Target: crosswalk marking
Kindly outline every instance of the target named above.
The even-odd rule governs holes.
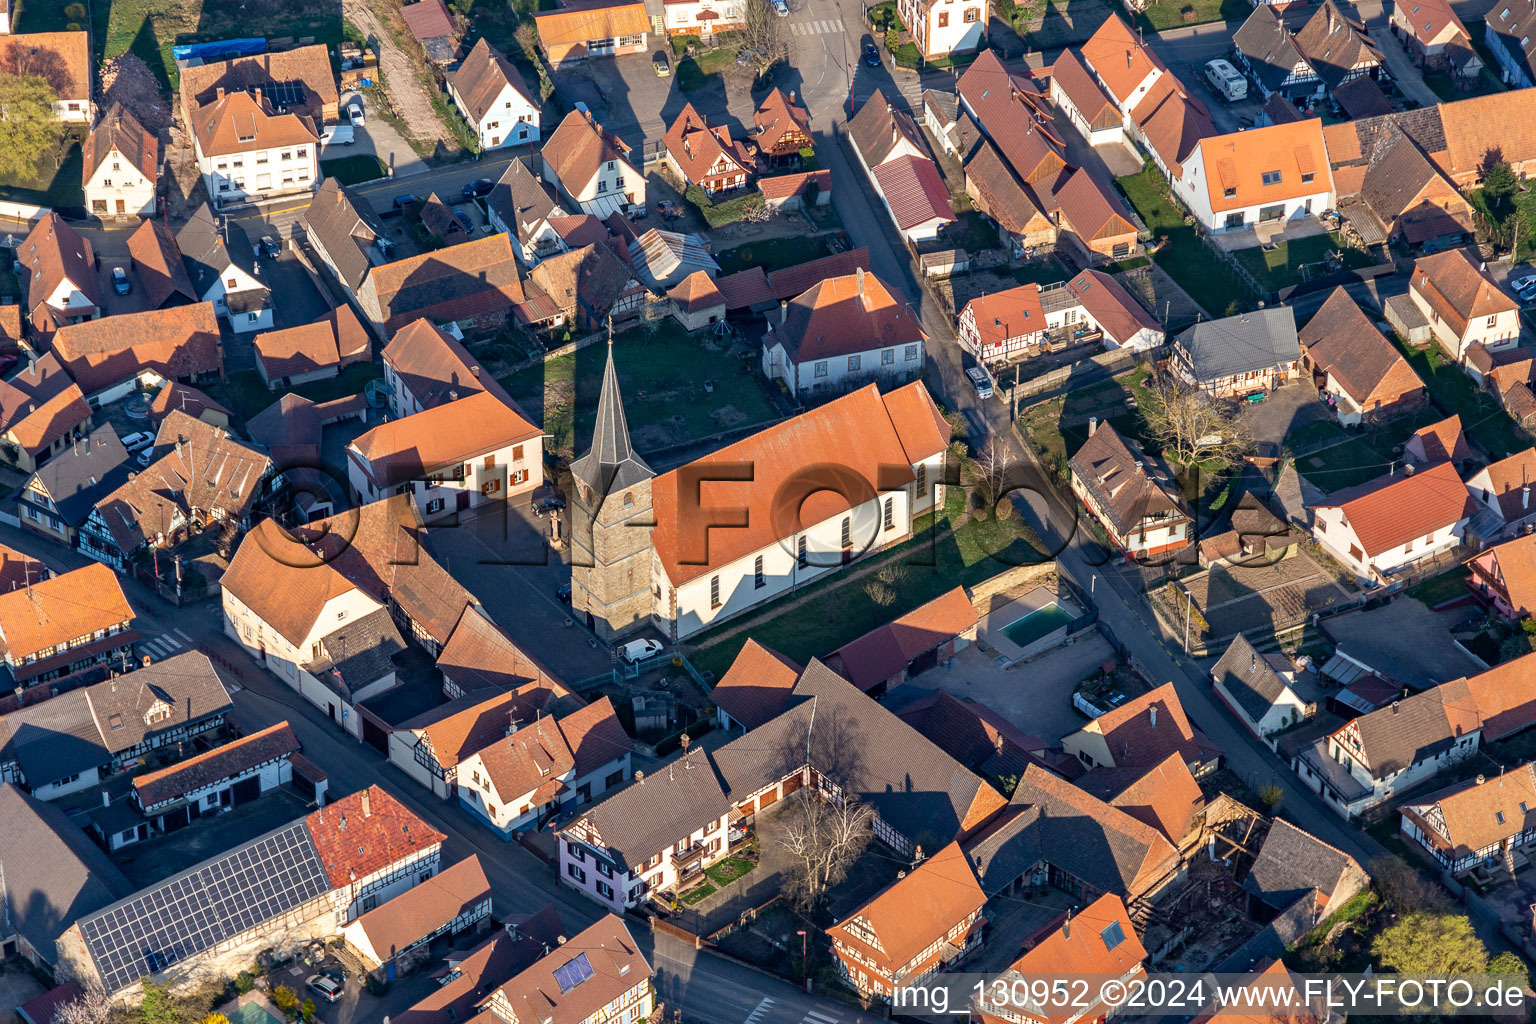
[[[838,1018],[829,1016],[813,1010],[814,1011],[808,1011],[802,1020],[802,1024],[838,1024]]]
[[[760,1019],[775,1002],[772,998],[764,997],[757,1005],[752,1012],[748,1015],[743,1024],[757,1024]]]
[[[185,646],[178,640],[169,634],[163,633],[156,638],[140,642],[139,647],[156,659],[169,657]]]
[[[184,640],[188,643],[192,643],[193,641],[191,637],[179,628],[174,628],[173,631]]]
[[[841,31],[841,24],[835,21],[823,20],[817,20],[806,22],[798,22],[791,25],[791,33],[798,36],[805,36],[821,34],[831,34]]]

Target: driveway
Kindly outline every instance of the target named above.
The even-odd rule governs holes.
[[[919,687],[942,690],[958,698],[972,700],[984,704],[1023,731],[1052,742],[1083,727],[1087,720],[1071,706],[1072,694],[1077,684],[1116,657],[1112,646],[1095,630],[1086,630],[1075,640],[1010,669],[997,664],[995,652],[982,652],[975,644],[957,655],[949,667],[940,666],[915,676],[909,681]]]
[[[550,551],[545,540],[545,520],[532,516],[526,496],[511,503],[499,503],[465,513],[456,525],[435,525],[428,529],[427,546],[434,556],[485,605],[492,618],[511,632],[520,647],[568,684],[611,670],[612,656],[555,595],[557,588],[570,580],[569,545],[563,552]]]
[[[1293,382],[1271,392],[1263,402],[1245,403],[1239,415],[1239,421],[1245,425],[1256,440],[1281,443],[1290,432],[1309,423],[1332,418],[1334,413],[1324,402],[1318,399],[1316,389],[1308,382]]]
[[[275,326],[280,329],[313,323],[331,311],[323,296],[318,291],[308,273],[291,250],[286,248],[277,260],[261,259],[261,271],[273,297]]]
[[[378,50],[387,93],[399,119],[410,126],[413,135],[420,141],[435,145],[438,141],[456,148],[452,135],[439,119],[412,60],[395,45],[392,35],[382,26],[365,0],[343,0],[343,17],[361,31]]]
[[[370,96],[360,93],[351,93],[362,99],[365,107],[365,124],[355,127],[353,145],[340,152],[327,151],[327,155],[374,155],[382,161],[394,178],[422,174],[430,169],[393,125],[380,116],[377,105]],[[344,109],[349,98],[344,96],[341,103]]]

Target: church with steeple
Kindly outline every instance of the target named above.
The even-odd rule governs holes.
[[[656,473],[633,451],[618,385],[610,339],[591,448],[570,466],[575,490],[571,506],[572,578],[572,607],[604,641],[619,638],[649,624],[652,607],[650,528],[653,522],[652,483]]]
[[[944,460],[951,432],[921,380],[883,394],[872,384],[781,422],[660,476],[632,449],[610,341],[590,449],[571,465],[572,608],[601,639],[612,642],[650,625],[675,642],[778,598],[875,552],[911,538],[915,519],[942,501]]]

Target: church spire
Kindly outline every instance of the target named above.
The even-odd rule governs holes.
[[[619,388],[613,357],[612,325],[610,319],[607,357],[590,448],[585,455],[571,465],[573,477],[600,495],[652,478],[655,472],[633,451]]]

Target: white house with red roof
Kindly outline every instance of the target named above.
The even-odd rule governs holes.
[[[1089,769],[1151,768],[1163,761],[1168,755],[1177,753],[1193,775],[1202,776],[1217,769],[1222,752],[1189,722],[1172,683],[1167,683],[1095,718],[1084,727],[1062,738],[1062,748]]]
[[[1311,506],[1314,513],[1313,537],[1334,557],[1362,578],[1381,584],[1391,584],[1397,576],[1414,565],[1454,550],[1461,544],[1465,527],[1478,508],[1452,463],[1442,462],[1423,470],[1388,475],[1333,494]]]
[[[855,273],[824,279],[788,302],[777,325],[771,317],[763,342],[762,369],[769,381],[778,381],[802,401],[843,392],[867,382],[880,382],[888,387],[917,378],[924,364],[927,336],[914,310],[874,275],[856,267]]]

